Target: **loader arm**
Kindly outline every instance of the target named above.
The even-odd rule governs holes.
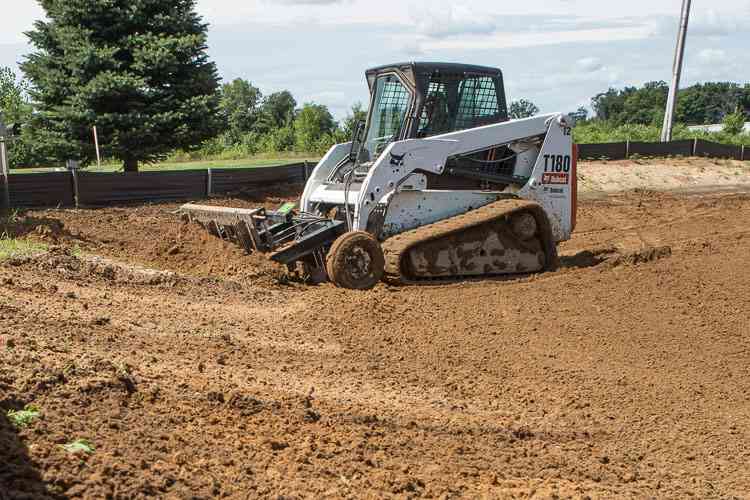
[[[353,229],[362,231],[367,230],[371,214],[378,207],[388,206],[392,197],[410,177],[415,177],[414,182],[409,182],[409,189],[420,189],[420,173],[443,174],[449,158],[489,149],[495,146],[507,145],[515,146],[535,137],[544,137],[541,149],[519,150],[513,179],[520,184],[508,186],[507,194],[533,200],[542,205],[549,216],[553,234],[557,242],[568,239],[572,230],[574,162],[572,156],[572,141],[568,118],[559,114],[549,114],[440,135],[427,139],[412,139],[392,143],[375,162],[361,186],[356,200]],[[482,204],[492,202],[492,198],[486,198],[486,202],[471,202]]]

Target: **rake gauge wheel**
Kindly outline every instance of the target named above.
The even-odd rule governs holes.
[[[335,241],[329,250],[326,261],[326,268],[329,278],[337,287],[358,290],[372,289],[383,278],[385,263],[384,254],[378,241],[369,233],[362,231],[356,231],[344,234]]]

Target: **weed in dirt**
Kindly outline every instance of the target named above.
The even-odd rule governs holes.
[[[21,221],[21,217],[20,210],[14,209],[0,217],[0,225],[15,225]]]
[[[75,374],[76,372],[77,366],[75,362],[71,360],[67,362],[64,366],[62,370],[63,374],[67,377],[69,377]]]
[[[85,439],[78,439],[76,440],[61,446],[65,451],[72,454],[79,454],[81,453],[90,454],[94,453],[95,449],[91,442]]]
[[[43,244],[15,238],[10,238],[7,233],[3,233],[0,237],[0,260],[22,257],[32,256],[32,255],[43,252],[47,250],[47,246]]]
[[[15,411],[10,409],[7,413],[7,416],[11,423],[18,429],[23,429],[29,425],[40,416],[40,411],[35,405],[26,405],[23,410]]]

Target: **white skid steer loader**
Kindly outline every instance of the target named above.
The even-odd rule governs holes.
[[[337,286],[354,289],[370,289],[384,277],[406,283],[540,272],[556,268],[557,260],[556,243],[569,239],[575,225],[577,184],[576,161],[569,118],[562,114],[550,114],[508,121],[502,72],[494,68],[446,63],[404,63],[375,68],[366,72],[371,95],[367,123],[357,128],[353,142],[333,146],[315,168],[307,182],[297,209],[273,212],[185,205],[182,212],[222,237],[234,239],[249,251],[268,252],[271,259],[295,269],[301,268],[312,281],[332,281]]]

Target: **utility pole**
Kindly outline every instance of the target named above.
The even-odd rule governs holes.
[[[672,138],[673,122],[683,63],[687,31],[691,6],[691,0],[683,0],[679,31],[673,67],[673,76],[668,98],[661,138],[662,142],[669,142]]]

